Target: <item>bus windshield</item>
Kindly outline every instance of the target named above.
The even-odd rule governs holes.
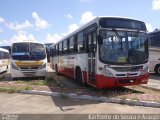
[[[101,33],[100,31],[103,41],[103,45],[100,45],[100,60],[105,63],[118,64],[137,64],[144,63],[148,61],[148,45],[147,34],[145,33],[136,32],[122,31],[117,31],[116,29],[114,30],[101,30]]]
[[[46,58],[45,46],[43,44],[37,43],[14,43],[12,47],[12,58],[15,60],[27,60],[25,61],[29,60],[27,61],[32,60],[42,60]]]

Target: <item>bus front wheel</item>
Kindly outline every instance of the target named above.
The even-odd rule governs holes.
[[[158,75],[160,75],[160,65],[157,65],[155,68],[155,73]]]

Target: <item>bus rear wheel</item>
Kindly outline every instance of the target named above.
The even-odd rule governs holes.
[[[160,65],[157,65],[155,68],[155,73],[158,75],[160,75]]]
[[[76,71],[76,79],[80,84],[84,83],[82,81],[82,73],[80,68],[77,68]]]

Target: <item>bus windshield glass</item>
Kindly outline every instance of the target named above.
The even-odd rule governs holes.
[[[101,30],[101,34],[103,41],[103,45],[100,45],[100,60],[105,63],[118,64],[137,64],[144,63],[148,61],[148,42],[147,35],[146,33],[134,32],[121,31],[113,30],[112,31],[106,30]]]
[[[43,44],[37,43],[14,43],[12,47],[12,58],[16,60],[27,60],[25,61],[29,60],[27,61],[32,60],[42,60],[46,58],[46,54],[45,47]]]

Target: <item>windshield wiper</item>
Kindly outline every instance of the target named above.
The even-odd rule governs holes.
[[[112,28],[112,31],[115,32],[115,33],[117,37],[120,42],[121,46],[121,52],[123,50],[122,41],[122,39],[115,28]]]
[[[118,33],[116,29],[114,28],[111,30],[114,31],[119,40],[121,40],[121,38]]]

